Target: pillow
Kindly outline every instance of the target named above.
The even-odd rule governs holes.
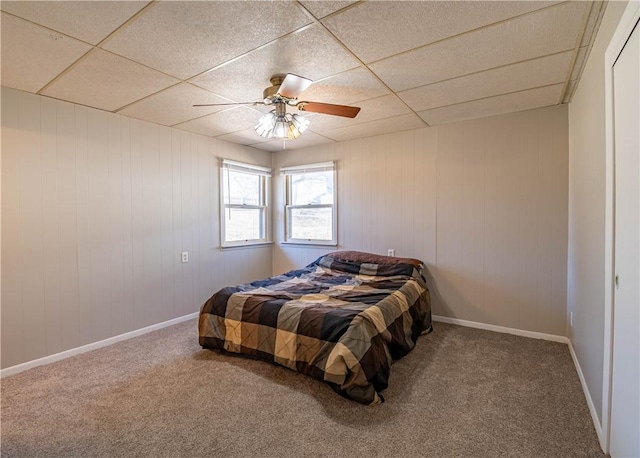
[[[424,263],[418,259],[412,258],[392,257],[357,251],[336,251],[325,254],[327,256],[344,261],[351,262],[377,264],[387,265],[404,264],[408,264],[419,270],[424,267]]]

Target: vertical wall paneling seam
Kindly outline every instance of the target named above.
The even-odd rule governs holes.
[[[481,122],[482,134],[482,149],[483,153],[482,160],[483,167],[482,184],[483,197],[482,218],[482,236],[481,241],[482,247],[482,271],[481,275],[482,283],[484,285],[486,284],[486,246],[487,242],[486,238],[487,206],[487,189],[488,173],[487,158],[488,154],[487,135],[486,122]],[[484,321],[488,313],[487,306],[488,301],[486,287],[487,286],[482,286],[482,296],[480,313]]]
[[[186,154],[183,148],[183,143],[182,138],[180,144],[180,166],[181,188],[181,233],[180,242],[181,244],[180,251],[185,251],[185,234],[186,226],[188,226],[188,213],[185,219],[185,178],[186,174],[184,172],[185,168],[184,161],[185,163],[185,158],[191,151],[191,133],[186,133],[188,140],[187,152]],[[185,272],[186,268],[185,265],[181,264],[181,276],[182,292],[179,305],[181,312],[183,306],[186,294],[185,287],[186,280],[185,279]]]
[[[136,328],[140,327],[145,321],[147,313],[147,305],[144,297],[148,292],[146,288],[148,277],[146,258],[146,244],[144,239],[146,236],[146,222],[145,187],[145,160],[148,153],[146,146],[146,132],[144,128],[145,121],[137,123],[139,140],[138,160],[140,168],[140,173],[138,177],[140,193],[140,206],[139,210],[141,218],[139,231],[143,234],[143,238],[138,242],[140,246],[141,252],[140,260],[142,273],[140,286],[143,297],[141,301],[141,309],[142,315],[140,323],[136,323]]]
[[[126,299],[125,301],[126,295],[125,262],[125,243],[126,233],[124,229],[125,217],[125,194],[124,189],[125,183],[123,171],[125,164],[125,157],[123,153],[124,150],[125,138],[123,130],[123,124],[126,118],[120,117],[118,125],[119,125],[121,155],[120,166],[121,209],[122,226],[121,231],[122,255],[122,270],[121,274],[122,288],[120,299],[123,303],[123,309],[121,310],[122,330],[125,333],[127,329],[126,322],[126,313],[125,311],[128,306]]]
[[[544,193],[542,196],[538,196],[538,219],[542,218],[543,226],[538,223],[538,230],[537,234],[538,240],[538,271],[541,272],[545,271],[544,262],[540,253],[543,247],[548,248],[542,238],[543,234],[548,234],[551,228],[548,225],[552,216],[547,209],[548,199]],[[540,124],[538,142],[538,160],[539,180],[541,180],[545,169],[543,165],[543,161],[545,148],[542,142],[542,136],[545,129],[549,129],[553,132],[555,121],[550,125],[544,122],[543,116],[539,116],[539,120]],[[540,306],[543,306],[545,295],[540,295],[539,289],[537,289],[538,299]],[[537,288],[543,288],[542,277],[539,273],[537,285]],[[551,135],[551,148],[554,143],[553,135]],[[551,303],[545,305],[549,308],[552,307]],[[552,271],[548,274],[552,275]],[[565,178],[568,180],[568,176]],[[565,312],[566,314],[566,305]]]
[[[554,289],[553,285],[555,272],[554,271],[555,262],[551,261],[550,264],[550,286],[549,303],[545,305],[545,313],[540,316],[545,317],[546,322],[549,323],[552,321],[553,315]],[[551,146],[552,154],[554,153],[554,146],[556,143],[555,128],[556,118],[554,121],[548,128],[550,129]],[[554,223],[553,212],[548,210],[548,224],[550,225],[549,230],[554,234]],[[551,171],[548,186],[553,187],[555,180],[553,172]],[[538,234],[539,238],[542,233],[543,232],[539,230]],[[566,314],[566,304],[565,306],[565,316]],[[552,248],[551,253],[555,252]],[[542,120],[538,121],[542,124]],[[540,136],[538,140],[540,142]],[[544,221],[547,221],[546,217]]]
[[[171,243],[167,244],[169,248],[169,254],[167,257],[169,260],[169,273],[171,276],[171,284],[169,288],[171,295],[167,295],[169,302],[167,309],[167,313],[174,317],[175,297],[176,288],[175,290],[175,262],[174,254],[176,251],[173,245],[175,236],[175,222],[173,219],[173,174],[172,170],[173,160],[173,133],[170,128],[168,134],[167,156],[167,162],[169,165],[169,169],[167,172],[167,181],[168,195],[170,196],[171,210],[171,227],[167,228],[167,233],[171,235]],[[167,284],[169,279],[163,279],[163,284],[166,280]],[[164,249],[165,243],[162,244]]]
[[[411,197],[413,200],[413,205],[409,208],[416,208],[420,203],[416,197],[418,190],[415,185],[416,180],[419,175],[416,171],[416,135],[418,135],[418,131],[411,131],[411,150],[412,172],[412,193]],[[412,247],[416,246],[416,241],[415,228],[412,232],[413,239],[411,246]],[[412,216],[413,227],[416,228],[417,226],[417,222],[415,216],[415,210]],[[404,253],[405,256],[409,256],[411,254],[407,249],[407,253]],[[418,236],[420,236],[421,231],[418,231]]]
[[[194,192],[194,187],[197,180],[197,174],[195,169],[197,166],[197,160],[199,153],[199,143],[196,139],[195,135],[190,133],[190,154],[189,159],[190,171],[189,194],[189,200],[190,204],[189,208],[190,222],[189,227],[190,241],[188,251],[190,251],[190,261],[189,265],[190,279],[190,292],[189,297],[190,301],[183,305],[183,314],[185,308],[191,309],[191,305],[194,301],[196,290],[196,282],[197,278],[196,271],[197,269],[195,261],[195,237],[197,225],[197,205],[196,196]]]
[[[529,154],[526,148],[524,136],[521,132],[522,119],[516,117],[515,122],[515,130],[512,132],[518,137],[515,143],[517,150],[512,153],[516,154],[518,179],[517,184],[517,193],[520,199],[524,200],[525,206],[521,205],[521,210],[528,211],[529,202],[526,202],[526,189],[524,184],[525,176],[524,170],[526,166],[526,156]],[[526,221],[523,214],[519,214],[516,226],[517,236],[517,240],[524,241],[523,236],[526,234],[523,228]],[[525,243],[519,243],[516,249],[517,256],[521,259],[525,259]],[[522,281],[524,266],[520,265],[517,269],[517,283],[522,289],[524,285]],[[523,313],[525,302],[519,293],[516,300],[519,313]]]
[[[473,247],[473,256],[469,267],[471,271],[471,304],[478,304],[478,285],[476,261],[478,258],[478,243],[475,229],[477,224],[477,211],[475,203],[471,208],[469,221],[474,234],[471,239]],[[472,184],[472,193],[475,198],[477,198],[477,189],[478,185],[477,180],[477,156],[472,163],[472,167],[470,175],[473,179]],[[473,132],[472,137],[474,146],[477,147],[478,143],[478,138],[481,130],[478,121],[474,119],[473,124]],[[466,155],[466,147],[465,149],[465,157]]]
[[[74,105],[75,145],[76,175],[76,229],[79,239],[82,232],[80,226],[83,220],[80,213],[80,200],[78,195],[80,191],[81,187],[79,182],[82,178],[78,172],[79,156],[82,152],[83,147],[82,143],[78,141],[79,125],[79,118],[81,114],[78,106]],[[79,273],[78,286],[79,309],[84,311],[82,314],[88,313],[89,317],[91,313],[90,302],[82,292],[82,281],[80,281],[80,273],[82,272],[80,258],[82,250],[78,239],[76,242],[77,249],[76,254],[76,261]],[[86,326],[80,318],[78,321],[78,331],[81,343],[85,343],[83,337],[83,325]],[[90,269],[86,269],[84,275],[88,275]],[[88,302],[83,303],[82,299]]]
[[[22,355],[26,357],[25,346],[27,334],[25,323],[23,286],[23,270],[24,260],[22,256],[20,256],[19,274],[20,284],[19,292],[20,294],[20,301],[21,331],[22,336],[21,341]],[[18,177],[16,185],[19,187],[17,188],[18,200],[17,219],[20,224],[21,218],[20,216],[23,210],[23,197],[20,191],[22,189],[21,182],[24,178],[21,169],[19,161],[18,163]],[[16,125],[19,129],[16,129],[16,135],[23,131],[20,128],[21,96],[18,94],[16,104],[17,108],[16,119]],[[23,238],[22,227],[19,231],[19,247],[22,246],[22,236]],[[19,156],[18,151],[14,151],[17,160]]]
[[[80,317],[83,304],[81,303],[80,282],[80,252],[78,240],[79,236],[78,228],[79,223],[78,184],[78,138],[77,134],[78,132],[77,111],[75,105],[73,105],[73,124],[74,128],[73,135],[74,140],[73,143],[74,151],[73,149],[74,167],[74,178],[76,182],[75,190],[76,198],[75,212],[76,214],[76,236],[75,245],[76,249],[75,256],[76,266],[78,273],[77,286],[78,308],[78,322],[77,320],[78,328],[77,330],[78,334],[78,344],[82,343],[82,321]]]
[[[170,160],[171,168],[170,172],[171,180],[171,214],[172,218],[171,229],[172,236],[171,243],[171,254],[172,276],[171,280],[173,284],[172,291],[172,297],[171,310],[172,314],[175,314],[176,300],[176,264],[173,257],[177,252],[175,244],[176,220],[175,215],[176,211],[175,206],[175,201],[174,194],[175,196],[174,165],[175,143],[174,145],[175,132],[171,131],[170,156]]]
[[[549,278],[550,284],[549,304],[546,305],[546,314],[542,315],[546,317],[549,322],[553,319],[554,314],[553,309],[553,305],[555,301],[555,285],[557,281],[556,276],[557,274],[555,262],[553,262],[554,254],[557,248],[554,244],[554,241],[551,241],[552,247],[551,254]],[[559,117],[554,115],[552,124],[548,127],[551,140],[549,147],[552,159],[555,155],[558,136],[556,125]],[[558,229],[556,218],[554,218],[554,213],[553,209],[548,209],[548,219],[549,223],[548,230],[554,235]],[[554,189],[557,182],[557,178],[555,168],[551,168],[549,182],[549,186]],[[567,307],[566,300],[566,291],[563,300],[565,304],[564,308],[565,322],[566,320],[566,311]],[[568,230],[564,242],[568,247]],[[568,169],[567,176],[562,178],[568,182]],[[567,267],[566,257],[565,259],[564,266]],[[568,188],[565,198],[568,199]],[[566,334],[566,325],[565,327],[565,336]],[[566,159],[568,162],[568,154]],[[568,212],[568,207],[566,211]],[[568,152],[568,144],[567,149]]]
[[[131,309],[131,325],[132,329],[136,329],[135,322],[135,289],[134,280],[135,276],[134,267],[134,225],[133,190],[134,192],[133,179],[133,142],[132,131],[135,124],[128,120],[128,133],[129,139],[128,143],[129,151],[128,157],[129,179],[128,188],[129,186],[129,206],[130,210],[129,221],[129,235],[131,242],[130,261],[130,280],[129,285],[131,289],[131,293],[130,297],[131,301],[127,306]]]
[[[186,175],[184,172],[184,164],[186,155],[183,137],[181,134],[180,145],[180,183],[181,191],[180,195],[181,207],[181,219],[180,242],[180,251],[184,251],[185,247],[185,234],[188,218],[185,217],[185,196],[184,187]],[[181,282],[181,293],[178,306],[181,311],[183,305],[186,293],[185,292],[185,265],[181,264],[180,272]],[[190,152],[190,134],[186,133],[189,142],[188,149]]]
[[[553,316],[554,292],[555,290],[554,285],[556,282],[555,275],[556,277],[556,272],[554,270],[555,264],[552,260],[550,270],[551,268],[551,274],[550,278],[551,284],[551,293],[550,297],[551,303],[547,308],[547,315],[546,313],[547,322],[550,322]],[[553,125],[550,127],[551,131],[551,144],[552,152],[555,148],[554,147],[557,143],[557,132],[555,118]],[[557,227],[553,227],[557,225],[556,219],[552,215],[551,220],[552,229],[552,233],[556,234]],[[551,186],[554,187],[556,180],[555,174],[552,169],[551,178]],[[566,309],[567,305],[565,303],[565,317],[566,315]],[[567,242],[568,245],[568,239]],[[565,298],[566,301],[566,295]]]
[[[91,183],[89,178],[90,148],[91,145],[89,136],[90,128],[90,117],[89,115],[91,108],[88,108],[83,112],[86,119],[86,143],[84,153],[86,160],[86,179],[87,185],[86,189],[87,193],[87,204],[85,218],[87,229],[86,227],[87,240],[88,242],[87,251],[89,259],[88,262],[88,269],[87,269],[89,281],[88,294],[87,293],[89,314],[90,318],[87,324],[93,333],[94,306],[93,295],[93,259],[91,247],[91,214],[90,210],[92,206],[91,203],[91,194],[90,189]]]
[[[202,171],[209,153],[209,139],[201,139],[200,144],[200,148],[197,155],[197,160],[194,164],[196,178],[194,186],[194,190],[196,198],[196,223],[194,227],[195,241],[193,248],[196,273],[194,277],[195,287],[195,292],[194,299],[188,309],[188,313],[194,310],[193,305],[199,301],[204,289],[204,285],[202,280],[203,268],[203,258],[201,248],[201,238],[202,233],[201,226],[204,214],[200,205],[204,202],[201,198],[200,191],[206,180],[202,179]]]
[[[208,154],[207,148],[208,144],[208,140],[201,140],[201,145],[202,151],[199,149],[196,156],[197,160],[194,164],[196,178],[194,182],[196,202],[196,223],[194,227],[195,240],[194,242],[193,249],[196,274],[193,276],[196,296],[189,306],[189,310],[192,311],[195,303],[199,301],[202,290],[201,277],[202,273],[201,268],[201,259],[202,253],[200,248],[201,234],[200,226],[202,218],[201,203],[200,195],[201,177],[200,173],[201,167],[201,162]]]
[[[56,168],[53,172],[56,177],[55,186],[56,184],[56,190],[55,194],[56,198],[56,206],[58,210],[56,216],[56,235],[57,251],[58,255],[56,259],[58,266],[56,269],[57,293],[57,309],[55,313],[60,314],[61,294],[61,283],[59,263],[60,263],[60,232],[59,201],[60,197],[59,192],[59,175],[58,171],[60,167],[60,154],[58,142],[59,140],[59,136],[58,131],[59,127],[58,110],[59,106],[62,102],[55,100],[55,124],[56,128],[55,133],[56,137],[55,140],[56,144],[55,149],[55,164]],[[62,342],[60,338],[58,338],[59,343],[56,351],[59,351],[62,346]],[[60,334],[62,330],[62,327],[59,320],[57,332]]]
[[[47,315],[46,310],[46,269],[44,263],[44,246],[45,220],[44,215],[40,215],[41,219],[40,236],[39,235],[41,249],[39,255],[43,261],[42,266],[42,307],[44,322],[43,330],[44,334],[44,341],[45,353],[48,349],[47,345],[48,337],[46,319]],[[43,122],[42,103],[42,99],[38,98],[38,103],[39,131],[37,132],[38,138],[38,160],[40,168],[39,174],[40,190],[40,204],[42,209],[44,209],[45,202],[44,195],[44,190],[42,185],[44,178],[44,171],[42,166],[43,158],[43,138],[42,126]]]
[[[1,142],[1,133],[0,135],[0,342],[1,344],[2,331],[1,333],[2,325],[2,317],[1,313],[2,307],[2,291],[1,280],[2,252],[1,248],[2,244],[2,214],[1,210],[2,194],[2,170],[1,163],[2,165]],[[4,124],[2,124],[2,115],[3,107],[0,107],[0,127],[4,127]],[[0,344],[0,362],[1,360],[1,346]],[[1,371],[1,365],[0,368]]]
[[[199,142],[199,147],[195,153],[195,157],[193,161],[192,171],[192,195],[194,195],[195,222],[192,226],[193,230],[193,237],[192,248],[194,265],[193,266],[194,274],[192,275],[194,296],[193,299],[187,310],[192,311],[195,303],[199,300],[200,284],[200,258],[201,254],[200,247],[200,220],[201,216],[200,209],[200,195],[199,191],[200,181],[199,167],[201,156],[206,154],[206,149],[203,153],[200,148],[204,148],[206,139]]]
[[[147,210],[149,203],[145,202],[146,187],[151,185],[146,183],[145,176],[148,171],[146,164],[148,158],[151,154],[151,147],[146,143],[150,134],[145,128],[146,122],[143,121],[138,124],[140,140],[139,160],[140,166],[139,184],[141,205],[139,210],[141,215],[140,230],[143,237],[140,241],[141,251],[140,261],[142,266],[141,289],[143,297],[141,307],[142,314],[140,323],[135,327],[146,326],[146,321],[149,312],[147,300],[145,298],[149,292],[147,287],[151,282],[149,278],[151,273],[148,271],[147,254],[148,250],[146,245],[147,231]]]
[[[438,220],[439,208],[438,201],[439,203],[438,194],[439,187],[438,184],[438,173],[439,157],[441,153],[441,146],[440,142],[442,129],[441,128],[436,131],[436,138],[435,140],[436,150],[434,154],[434,163],[433,165],[435,173],[434,172],[435,187],[434,185],[435,193],[435,200],[434,231],[435,235],[434,246],[435,253],[434,254],[434,260],[433,265],[437,270],[438,262]],[[432,275],[435,284],[436,275],[434,271]]]
[[[361,205],[361,218],[360,222],[361,232],[361,239],[362,247],[363,251],[370,250],[370,245],[367,245],[364,241],[368,239],[371,231],[370,226],[365,223],[366,217],[368,213],[366,207],[364,210]],[[360,171],[361,172],[360,193],[361,197],[362,196],[366,195],[367,191],[366,186],[366,180],[365,176],[364,167],[362,167]],[[363,143],[360,143],[360,155],[363,160],[366,157],[367,153],[364,147]],[[365,231],[367,235],[365,238]],[[371,162],[365,160],[365,162]]]
[[[540,282],[540,252],[542,244],[540,239],[542,231],[540,229],[541,214],[540,213],[541,202],[540,195],[536,194],[535,210],[536,212],[536,272],[536,297],[535,304],[539,309],[541,300],[539,291],[541,287]],[[536,164],[537,168],[536,173],[536,182],[539,186],[541,182],[540,166],[542,158],[541,137],[541,133],[543,122],[541,114],[537,113],[536,118],[537,135],[536,140]]]
[[[109,324],[108,322],[109,335],[113,335],[113,328],[114,324],[113,313],[113,273],[111,260],[109,255],[108,270],[109,302],[108,310]],[[107,199],[109,197],[111,178],[111,168],[109,167],[110,151],[109,144],[111,140],[109,125],[109,115],[104,116],[104,123],[103,128],[105,129],[106,147],[106,160],[107,176],[106,180],[107,194]],[[112,245],[113,241],[113,231],[112,224],[109,222],[108,229],[109,227],[108,234],[109,245]]]

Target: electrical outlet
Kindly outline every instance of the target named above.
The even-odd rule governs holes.
[[[573,327],[573,312],[570,312],[570,326]]]
[[[181,259],[182,263],[187,263],[189,259],[188,258],[188,252],[182,252],[181,255]]]
[[[393,249],[388,249],[387,252],[387,256],[395,256],[395,250]]]

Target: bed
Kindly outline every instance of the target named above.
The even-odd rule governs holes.
[[[250,283],[221,289],[202,305],[199,317],[199,343],[204,348],[244,354],[292,369],[328,383],[339,394],[364,404],[374,405],[385,401],[381,393],[387,387],[392,363],[412,350],[421,334],[431,331],[431,309],[429,292],[421,272],[424,263],[416,259],[390,257],[351,251],[325,254],[304,268]]]

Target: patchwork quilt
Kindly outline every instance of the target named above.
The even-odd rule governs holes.
[[[393,258],[356,252],[335,252],[321,257],[304,268],[266,279],[220,290],[202,305],[199,320],[199,342],[202,347],[249,355],[262,360],[278,364],[327,382],[338,393],[359,402],[372,405],[385,401],[380,392],[387,387],[392,362],[411,351],[421,334],[431,330],[430,295],[420,271],[421,262],[413,259]]]

